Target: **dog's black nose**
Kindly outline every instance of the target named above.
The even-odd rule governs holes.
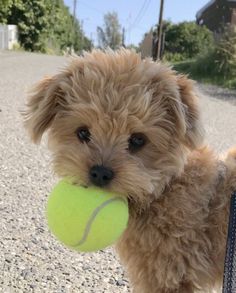
[[[90,179],[92,183],[96,185],[101,187],[107,185],[114,177],[114,173],[111,169],[104,167],[106,166],[100,165],[95,165],[97,166],[93,166],[90,170]]]

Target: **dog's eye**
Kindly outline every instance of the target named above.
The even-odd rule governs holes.
[[[138,151],[140,149],[144,146],[146,142],[146,138],[144,134],[140,133],[136,133],[132,134],[128,141],[129,145],[129,151],[134,152],[134,151]]]
[[[81,142],[86,142],[86,143],[90,141],[90,137],[91,135],[87,127],[80,127],[76,130],[76,134],[78,138]]]

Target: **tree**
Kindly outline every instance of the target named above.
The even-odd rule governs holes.
[[[54,1],[54,6],[52,10],[50,21],[50,32],[47,38],[49,48],[51,45],[53,48],[58,47],[59,50],[65,50],[69,47],[73,47],[75,52],[80,52],[83,50],[87,50],[91,49],[92,45],[91,41],[85,36],[83,30],[82,32],[81,26],[78,20],[73,18],[69,11],[69,8],[64,5],[63,0],[57,0],[56,3]]]
[[[200,26],[193,22],[183,22],[178,24],[168,24],[165,33],[165,53],[177,54],[181,55],[183,59],[196,57],[195,56],[211,46],[213,46],[213,37],[212,32],[208,30],[205,26]]]
[[[41,36],[47,32],[49,15],[48,10],[50,11],[51,9],[49,0],[34,1],[26,0],[27,1],[20,0],[15,1],[6,1],[1,5],[5,6],[4,13],[0,15],[0,22],[11,24],[15,24],[18,26],[19,34],[19,40],[22,46],[27,50],[31,51],[35,50],[39,51],[42,50],[43,44]]]
[[[108,47],[115,49],[119,48],[122,44],[122,38],[121,27],[119,23],[118,16],[116,12],[110,13],[110,12],[104,15],[104,28],[98,27],[97,26],[98,39],[99,47],[105,48]]]
[[[92,45],[90,41],[85,37],[78,20],[73,18],[69,11],[68,7],[65,6],[63,0],[2,0],[2,3],[0,0],[0,23],[15,24],[18,26],[20,43],[23,48],[30,51],[39,51],[44,52],[48,50],[56,51],[60,52],[68,47],[73,47],[76,52],[79,52],[83,49],[89,49]]]

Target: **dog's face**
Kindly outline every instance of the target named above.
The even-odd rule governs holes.
[[[188,150],[195,148],[201,141],[201,130],[196,96],[193,91],[191,82],[185,76],[177,76],[169,67],[146,60],[142,61],[136,53],[123,49],[116,52],[110,51],[104,52],[97,50],[82,57],[75,58],[65,70],[57,75],[43,80],[34,89],[28,103],[25,115],[25,123],[33,140],[38,142],[45,131],[49,129],[49,144],[52,151],[55,171],[60,176],[68,176],[73,178],[75,182],[86,185],[97,185],[120,193],[141,204],[146,203],[155,196],[159,196],[171,177],[175,176],[181,172]]]

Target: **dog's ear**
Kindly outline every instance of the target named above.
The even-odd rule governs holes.
[[[184,112],[185,122],[186,123],[184,139],[184,144],[191,149],[193,149],[201,145],[203,138],[203,134],[204,132],[202,126],[200,117],[199,104],[199,99],[194,89],[193,81],[189,79],[184,75],[177,75],[177,82],[179,90],[181,101],[184,108]]]
[[[200,116],[199,101],[196,91],[194,88],[193,81],[187,78],[185,75],[177,74],[169,68],[162,67],[162,74],[154,77],[151,81],[151,86],[153,93],[153,103],[155,106],[153,111],[161,114],[163,118],[162,128],[166,131],[167,129],[169,133],[190,149],[194,149],[201,145],[203,140],[203,130]],[[160,125],[160,119],[157,124]],[[166,113],[164,117],[163,112]]]
[[[37,84],[32,90],[27,104],[26,109],[23,113],[24,119],[24,124],[29,133],[32,140],[36,143],[40,142],[43,134],[51,125],[55,117],[59,110],[65,106],[65,101],[64,97],[65,95],[59,84],[59,76],[54,76],[45,78]]]

